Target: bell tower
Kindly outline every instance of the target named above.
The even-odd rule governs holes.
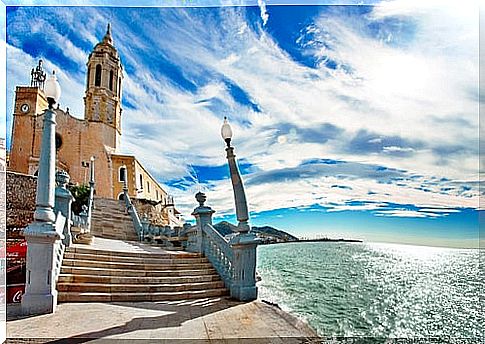
[[[96,45],[89,56],[87,64],[87,69],[86,88],[84,100],[85,110],[85,119],[89,122],[96,122],[104,124],[115,130],[116,139],[114,143],[115,149],[121,133],[121,116],[122,110],[121,106],[123,69],[119,55],[113,44],[113,40],[111,34],[111,27],[108,23],[107,31],[101,42]]]

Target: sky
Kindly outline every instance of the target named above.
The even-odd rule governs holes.
[[[29,84],[31,69],[41,57],[47,70],[55,69],[62,88],[61,108],[70,107],[70,113],[82,119],[87,58],[94,45],[101,40],[110,21],[115,46],[119,51],[124,68],[121,153],[134,154],[175,198],[178,208],[187,220],[196,204],[194,194],[201,190],[207,194],[207,203],[216,211],[215,220],[234,220],[234,202],[220,129],[223,117],[227,116],[234,132],[233,143],[245,185],[252,225],[271,225],[301,237],[323,236],[441,246],[477,247],[479,234],[479,176],[478,7],[474,2],[400,0],[378,3],[372,6],[273,6],[260,0],[252,6],[176,8],[9,6],[6,13],[7,105],[6,131],[9,144],[15,86]]]

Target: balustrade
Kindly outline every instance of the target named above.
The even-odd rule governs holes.
[[[239,232],[226,237],[222,236],[212,225],[212,215],[214,212],[210,207],[203,205],[206,199],[204,195],[199,193],[196,197],[200,205],[196,208],[192,214],[196,219],[196,224],[192,230],[187,230],[188,239],[187,244],[187,250],[195,252],[203,253],[214,267],[230,291],[232,297],[243,301],[252,300],[257,298],[257,291],[255,274],[256,272],[256,248],[259,241],[254,234],[245,232]]]

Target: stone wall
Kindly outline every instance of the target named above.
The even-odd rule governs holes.
[[[6,176],[6,205],[7,219],[6,221],[7,229],[18,229],[27,227],[28,224],[33,221],[33,216],[35,209],[36,188],[37,182],[37,177],[29,175],[7,171]]]

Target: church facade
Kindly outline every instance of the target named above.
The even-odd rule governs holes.
[[[123,179],[127,176],[129,197],[152,201],[163,204],[172,204],[172,206],[166,207],[173,222],[181,219],[173,204],[173,200],[135,156],[119,153],[121,135],[123,68],[120,57],[113,43],[109,24],[107,31],[101,42],[96,45],[88,58],[84,103],[84,119],[79,119],[69,114],[69,108],[56,110],[56,130],[57,168],[68,172],[72,182],[79,184],[87,184],[89,177],[89,167],[91,156],[95,158],[96,197],[120,199],[123,193]],[[31,81],[31,86],[17,86],[14,109],[11,145],[9,155],[9,170],[32,175],[37,173],[40,151],[43,122],[43,112],[49,106],[43,91],[42,83]],[[37,69],[41,71],[41,60]]]

